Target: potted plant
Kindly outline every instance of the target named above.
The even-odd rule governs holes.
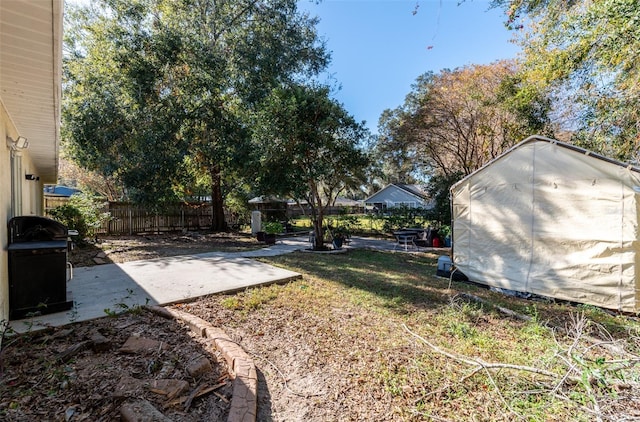
[[[264,238],[265,243],[270,244],[275,244],[276,240],[276,234],[283,232],[283,225],[279,222],[265,222],[263,229],[265,233]]]
[[[344,228],[346,227],[339,226],[332,230],[332,242],[334,249],[341,249],[345,240],[349,237],[349,234],[348,229]]]

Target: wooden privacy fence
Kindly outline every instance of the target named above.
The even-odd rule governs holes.
[[[110,213],[111,218],[103,223],[97,231],[98,234],[115,235],[130,235],[144,233],[158,233],[189,230],[190,231],[211,229],[212,211],[211,203],[178,203],[168,206],[161,212],[155,212],[143,206],[125,202],[108,202],[107,206],[101,211]],[[303,215],[303,210],[298,206],[288,206],[284,205],[283,209],[278,209],[275,215],[270,215],[271,209],[261,209],[263,221],[272,219],[281,220]],[[251,216],[234,214],[225,209],[225,220],[231,229],[236,229],[243,224],[249,224]],[[69,199],[61,197],[45,197],[45,212],[67,203]],[[346,211],[350,214],[364,211],[361,207],[329,207],[324,215],[336,215]],[[305,209],[306,214],[310,216],[310,209]]]
[[[199,230],[211,228],[212,212],[212,206],[206,203],[190,204],[175,204],[166,208],[160,213],[153,212],[145,207],[128,203],[110,202],[108,211],[112,217],[104,223],[99,232],[110,235],[168,232],[186,230]]]
[[[116,235],[130,235],[144,233],[156,233],[189,230],[193,231],[211,229],[212,207],[210,203],[178,203],[168,206],[161,212],[155,212],[143,206],[124,202],[108,202],[107,206],[101,211],[109,213],[111,217],[97,230],[97,234]],[[67,203],[69,199],[60,197],[45,197],[45,212]],[[242,217],[225,210],[225,220],[230,227],[237,227]]]
[[[45,214],[49,216],[49,211],[57,207],[62,206],[68,203],[69,201],[69,197],[49,196],[44,196],[44,204]]]

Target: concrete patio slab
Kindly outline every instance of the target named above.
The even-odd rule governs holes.
[[[210,253],[169,257],[115,264],[76,268],[72,279],[67,283],[68,300],[74,300],[74,307],[68,311],[43,315],[9,322],[15,332],[22,332],[104,317],[112,313],[119,313],[140,305],[162,305],[191,300],[207,295],[241,290],[248,287],[292,280],[302,276],[298,273],[279,268],[250,259],[242,255],[251,257],[272,256],[291,252],[308,246],[306,242],[293,239],[282,241],[271,247],[243,253]]]

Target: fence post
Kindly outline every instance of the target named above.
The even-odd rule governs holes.
[[[128,207],[129,221],[129,233],[130,237],[132,235],[133,227],[132,211],[132,207],[130,203]]]

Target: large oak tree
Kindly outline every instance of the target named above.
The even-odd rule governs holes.
[[[69,16],[65,76],[64,127],[70,149],[80,164],[108,176],[117,176],[123,180],[134,197],[143,201],[156,203],[175,198],[176,184],[183,183],[189,170],[200,168],[210,179],[213,210],[213,230],[226,229],[223,210],[226,183],[235,184],[249,158],[248,118],[256,109],[256,105],[276,86],[316,74],[326,66],[329,58],[315,33],[315,20],[297,11],[295,0],[100,0]]]

